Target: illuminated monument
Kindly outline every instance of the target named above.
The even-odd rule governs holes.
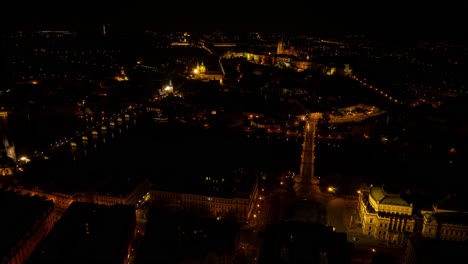
[[[304,129],[304,141],[302,146],[302,150],[300,170],[300,174],[295,179],[295,187],[296,196],[303,199],[308,199],[313,198],[314,194],[319,194],[320,192],[318,187],[319,179],[315,174],[314,170],[315,162],[315,144],[316,128],[318,120],[322,117],[321,113],[314,113],[306,115],[306,121]]]

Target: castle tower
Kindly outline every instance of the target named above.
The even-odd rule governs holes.
[[[277,55],[283,54],[284,50],[284,40],[283,35],[282,35],[277,45]]]

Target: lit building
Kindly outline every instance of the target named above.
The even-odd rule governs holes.
[[[468,212],[465,200],[461,197],[453,194],[449,195],[440,201],[433,204],[432,208],[416,210],[413,210],[413,204],[408,202],[399,195],[387,193],[383,188],[370,186],[368,189],[363,189],[359,190],[358,210],[362,227],[362,233],[371,237],[387,241],[390,244],[402,244],[411,234],[418,233],[423,237],[432,239],[456,241],[467,241],[468,235]]]
[[[468,241],[468,212],[466,203],[464,198],[454,194],[450,194],[438,202],[433,204],[432,209],[421,210],[421,215],[423,218],[423,223],[421,233],[424,237],[443,240],[460,241]]]
[[[2,216],[0,219],[0,263],[6,263],[17,264],[25,262],[37,246],[48,234],[52,229],[58,219],[53,213],[54,209],[54,205],[52,201],[48,200],[44,197],[27,195],[23,195],[18,192],[11,190],[0,189],[0,207],[2,210]]]
[[[128,205],[133,205],[137,207],[150,199],[150,190],[151,186],[148,180],[143,180],[128,192],[123,192],[118,194],[114,193],[112,194],[103,190],[97,190],[93,193],[78,193],[70,194],[54,192],[50,193],[39,190],[38,189],[34,190],[15,188],[9,187],[10,189],[23,194],[24,195],[36,195],[45,197],[54,202],[56,210],[63,212],[74,202],[84,202],[110,206],[119,204]]]
[[[196,68],[193,69],[193,75],[195,79],[207,82],[211,81],[215,81],[220,83],[221,85],[223,82],[223,75],[222,71],[208,71],[206,67],[203,62],[197,64]]]
[[[162,90],[162,94],[165,95],[173,94],[174,92],[174,87],[172,83],[172,80],[169,80],[168,84],[164,86]]]
[[[359,191],[358,210],[362,227],[362,233],[376,239],[380,239],[386,241],[390,244],[401,244],[406,235],[414,232],[415,224],[415,218],[413,212],[413,205],[405,200],[399,194],[391,194],[386,192],[383,187],[375,187],[371,185],[368,189],[362,189]]]
[[[277,45],[277,55],[288,55],[296,57],[298,55],[296,50],[295,47],[284,41],[283,37],[282,36]]]
[[[258,181],[256,180],[250,187],[250,192],[238,192],[231,196],[229,195],[209,195],[206,193],[193,191],[193,192],[188,191],[182,192],[173,188],[163,189],[156,186],[151,190],[150,195],[155,204],[172,209],[184,209],[188,210],[204,208],[208,210],[211,214],[211,216],[218,219],[226,217],[233,217],[237,222],[246,223],[251,219],[256,217],[257,208],[256,203],[259,197],[258,188]]]
[[[132,205],[139,206],[150,199],[150,193],[151,185],[149,180],[145,179],[133,188],[130,192],[126,193],[115,194],[113,195],[109,193],[104,194],[103,192],[98,192],[93,194],[91,202],[96,204],[107,205],[109,206],[119,204]]]

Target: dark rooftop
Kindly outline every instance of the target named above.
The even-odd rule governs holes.
[[[73,202],[57,223],[49,234],[36,249],[26,263],[50,263],[51,261],[63,263],[122,263],[127,255],[127,251],[130,240],[134,232],[134,228],[136,219],[134,207],[129,205],[121,205],[107,206],[88,203],[77,202]]]
[[[435,203],[435,204],[439,210],[450,210],[462,212],[468,212],[468,198],[466,194],[464,194],[450,193],[439,201]]]
[[[287,222],[287,223],[267,225],[258,263],[338,263],[342,264],[351,262],[350,254],[352,246],[347,242],[346,233],[335,233],[331,227],[326,226],[319,224],[299,222]]]
[[[52,201],[48,200],[44,197],[23,195],[13,191],[0,188],[0,207],[2,211],[2,215],[0,218],[0,256],[8,256],[11,249],[14,246],[29,233],[40,216],[48,210],[52,209],[54,205]],[[17,209],[21,207],[21,211]]]
[[[141,254],[136,259],[136,264],[155,263],[218,263],[220,262],[210,262],[211,255],[232,257],[235,249],[236,241],[240,226],[235,223],[204,218],[199,215],[185,212],[175,212],[157,208],[152,208],[142,246]]]
[[[443,240],[439,240],[427,238],[422,237],[418,232],[410,237],[410,242],[414,250],[415,255],[417,259],[417,263],[459,263],[463,259],[468,259],[468,242],[453,241]]]

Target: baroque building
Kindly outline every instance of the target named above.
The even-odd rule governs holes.
[[[398,194],[387,193],[383,187],[372,186],[359,190],[358,207],[362,233],[376,239],[385,241],[389,244],[404,245],[413,234],[418,234],[425,238],[440,240],[460,241],[462,242],[467,241],[468,235],[468,212],[466,204],[466,198],[455,194],[450,194],[435,203],[429,208],[423,208],[416,210],[414,205]]]
[[[386,192],[383,187],[376,187],[371,185],[368,189],[362,189],[359,191],[358,210],[361,222],[362,232],[364,234],[374,238],[383,240],[390,244],[401,244],[406,235],[414,232],[416,218],[413,211],[413,204],[407,201],[397,194],[391,194]]]
[[[467,241],[468,235],[468,212],[466,200],[468,200],[463,195],[449,194],[447,196],[432,205],[432,208],[421,210],[421,215],[423,219],[423,224],[421,232],[424,237],[444,240],[459,241]]]

